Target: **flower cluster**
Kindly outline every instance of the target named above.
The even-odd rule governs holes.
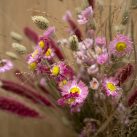
[[[60,93],[62,97],[58,100],[58,104],[62,105],[67,104],[72,108],[74,109],[74,107],[81,106],[84,102],[88,94],[88,88],[82,81],[78,82],[78,79],[74,78],[76,77],[73,70],[66,62],[61,59],[63,59],[63,55],[55,41],[51,38],[46,36],[47,35],[43,35],[38,42],[38,43],[34,49],[34,51],[29,55],[27,60],[28,62],[29,68],[35,72],[37,74],[41,74],[45,75],[46,74],[49,78],[54,79],[55,82]],[[43,33],[46,34],[47,32]]]
[[[113,56],[122,57],[130,54],[132,50],[132,43],[129,37],[122,34],[118,34],[114,40],[107,43],[105,36],[98,36],[92,35],[88,35],[84,40],[82,37],[81,32],[79,28],[75,22],[72,16],[70,11],[67,11],[63,18],[69,25],[71,29],[71,35],[68,40],[66,38],[66,45],[68,45],[72,51],[74,56],[76,60],[77,65],[79,66],[81,71],[77,74],[68,64],[68,62],[64,61],[64,56],[60,48],[63,42],[60,42],[60,45],[56,43],[52,34],[55,33],[55,28],[49,26],[42,36],[39,39],[37,44],[32,53],[28,56],[28,60],[29,68],[38,74],[47,75],[49,79],[53,79],[55,81],[56,85],[61,97],[58,101],[58,104],[62,106],[69,105],[73,111],[80,110],[80,108],[85,101],[88,95],[89,89],[90,88],[93,90],[98,90],[100,85],[101,93],[104,89],[107,96],[118,96],[122,90],[119,86],[119,80],[107,73],[106,74],[105,67],[112,66],[113,62]],[[93,17],[93,10],[91,6],[84,8],[78,16],[78,24],[84,24],[88,23],[90,24]],[[89,83],[90,86],[86,85],[84,82]],[[87,29],[87,35],[89,32]],[[92,80],[89,79],[92,78]]]
[[[100,30],[96,32],[98,28],[96,24],[94,11],[95,7],[95,0],[87,0],[85,4],[89,3],[78,12],[76,21],[69,10],[63,17],[63,19],[69,26],[69,37],[67,38],[57,39],[56,34],[55,27],[50,25],[48,19],[42,16],[37,16],[32,17],[33,23],[40,29],[44,31],[42,36],[38,36],[37,33],[28,27],[25,27],[24,32],[27,37],[35,43],[33,50],[27,57],[28,68],[35,75],[29,77],[27,80],[27,84],[20,84],[5,80],[0,79],[0,87],[5,90],[12,92],[40,105],[47,106],[53,109],[57,112],[64,111],[64,108],[69,108],[71,113],[65,109],[65,113],[69,118],[75,127],[76,131],[81,132],[80,136],[83,137],[96,136],[101,135],[102,137],[113,136],[112,129],[118,128],[125,129],[120,124],[126,123],[126,127],[128,124],[128,112],[126,107],[134,104],[137,97],[137,89],[128,99],[128,92],[136,87],[136,81],[137,73],[134,73],[137,63],[136,51],[135,44],[133,48],[134,37],[129,37],[128,28],[124,32],[125,26],[123,27],[123,31],[113,33],[114,29],[111,29],[111,18],[109,14],[110,19],[107,25],[101,24]],[[0,97],[2,109],[4,109],[22,116],[36,117],[40,116],[38,112],[17,101],[12,100],[14,99]],[[27,48],[21,44],[22,37],[12,32],[11,35],[16,42],[12,44],[12,48],[21,55],[27,53]],[[12,62],[6,59],[0,59],[0,74],[13,68]],[[16,77],[24,82],[26,76],[20,73],[20,70],[16,70]],[[6,52],[7,55],[13,59],[18,59],[17,55],[10,52]],[[97,1],[100,5],[99,10],[101,15],[103,14],[102,1]],[[109,124],[111,120],[116,120],[116,125],[111,124]],[[7,108],[13,104],[14,108]],[[85,32],[81,31],[85,26]],[[132,56],[132,50],[134,50],[134,56]],[[108,124],[113,128],[107,128]],[[3,101],[8,102],[4,105]],[[135,61],[135,65],[131,62]],[[103,20],[100,18],[100,22]],[[41,92],[42,90],[42,94],[38,94]],[[7,105],[9,101],[10,105]],[[126,122],[122,122],[125,120],[126,118]],[[132,32],[133,28],[131,28]]]

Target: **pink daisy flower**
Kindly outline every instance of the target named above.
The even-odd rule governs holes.
[[[106,41],[105,37],[97,37],[95,40],[95,42],[97,46],[102,46],[100,47],[105,46],[106,46]]]
[[[76,106],[80,104],[84,104],[83,103],[87,97],[88,95],[88,87],[81,81],[78,82],[75,80],[71,81],[70,81],[62,88],[61,95],[63,96],[59,101],[59,102],[61,101],[63,102],[59,105],[62,105],[69,104],[71,107],[76,105]]]
[[[13,65],[11,61],[9,60],[4,59],[0,60],[0,73],[3,73],[13,68]]]
[[[28,64],[33,63],[31,62],[36,62],[40,57],[42,54],[42,50],[37,46],[36,46],[33,52],[28,56],[27,60]]]
[[[118,82],[119,83],[117,79],[116,81],[114,77],[109,77],[111,78],[105,78],[103,82],[103,86],[105,90],[107,95],[110,96],[118,96],[120,92],[121,88],[118,86]]]
[[[97,57],[97,63],[101,65],[107,63],[108,61],[108,54],[106,53],[104,53],[100,55]]]
[[[46,51],[43,57],[44,59],[48,59],[48,60],[52,59],[55,55],[54,49],[49,47]]]
[[[73,75],[74,74],[72,69],[70,68],[72,67],[70,67],[63,62],[59,62],[54,64],[53,65],[50,70],[52,76],[56,78],[59,78],[59,80],[62,79],[72,79]]]
[[[130,54],[133,48],[132,46],[132,42],[130,38],[127,36],[120,34],[118,34],[115,39],[111,42],[110,43],[109,49],[110,53],[111,54],[118,57],[124,57],[122,56],[126,55]]]
[[[85,10],[81,11],[81,12],[78,16],[78,20],[77,20],[79,24],[86,24],[89,20],[91,16],[92,18],[93,14],[93,10],[91,6],[87,7]]]

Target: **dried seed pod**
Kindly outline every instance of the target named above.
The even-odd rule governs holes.
[[[18,42],[22,41],[23,39],[23,37],[19,34],[15,32],[12,31],[10,34],[11,38],[17,41]]]
[[[42,16],[34,16],[33,15],[32,20],[39,28],[43,30],[47,29],[49,25],[49,21],[47,20],[48,19]]]
[[[126,10],[123,14],[122,20],[121,24],[124,25],[126,25],[128,23],[129,19],[129,12],[127,11]]]
[[[12,59],[18,59],[18,57],[15,53],[8,51],[7,50],[6,55]]]
[[[76,35],[73,35],[69,37],[69,42],[71,50],[76,51],[78,48],[78,39]]]
[[[26,53],[27,50],[26,47],[18,43],[12,43],[12,48],[14,48],[18,53],[22,54]]]

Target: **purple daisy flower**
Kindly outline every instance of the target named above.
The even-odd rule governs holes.
[[[4,59],[0,60],[0,73],[3,73],[13,68],[13,65],[11,61],[9,60]]]
[[[86,24],[89,20],[91,16],[92,18],[93,14],[93,10],[91,6],[87,7],[85,10],[81,11],[81,12],[78,16],[78,20],[77,20],[79,24]]]
[[[70,106],[74,106],[79,104],[83,104],[83,103],[87,97],[88,95],[88,87],[81,81],[77,82],[76,80],[72,80],[74,81],[70,81],[62,88],[61,93],[62,97],[63,95],[64,100],[64,104],[69,104]]]
[[[110,54],[111,54],[118,57],[124,57],[122,56],[126,55],[130,54],[133,48],[132,46],[132,42],[130,38],[127,36],[120,34],[118,34],[115,39],[111,42],[110,43],[109,48]]]
[[[103,82],[103,86],[106,92],[107,96],[118,96],[120,92],[121,88],[118,86],[118,82],[119,83],[117,79],[116,81],[114,77],[109,77],[111,78],[105,78]]]

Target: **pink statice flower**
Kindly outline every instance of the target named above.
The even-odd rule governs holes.
[[[87,30],[87,37],[92,38],[96,37],[95,36],[95,30],[91,29]]]
[[[83,103],[87,97],[88,95],[88,87],[81,81],[77,82],[76,80],[72,80],[74,81],[69,81],[61,90],[61,92],[62,98],[58,100],[59,105],[65,105],[67,104],[71,106],[69,107],[73,107],[78,105],[83,104]]]
[[[106,64],[108,62],[108,58],[109,58],[107,53],[104,53],[100,55],[97,57],[97,63],[101,65]]]
[[[118,80],[117,80],[113,77],[109,77],[111,78],[105,78],[103,82],[103,88],[104,88],[107,95],[108,96],[119,96],[120,93],[121,95],[120,91],[122,90],[118,85]]]
[[[87,60],[88,60],[88,56],[87,56],[85,51],[83,50],[79,51],[78,51],[74,53],[75,59],[76,57],[76,62],[79,64],[81,64]]]
[[[77,20],[79,24],[86,24],[93,15],[93,10],[91,6],[88,7],[82,11],[81,12],[78,16],[78,20]]]
[[[95,44],[98,46],[102,46],[100,47],[106,46],[106,41],[105,37],[96,37],[95,42]]]
[[[0,73],[3,73],[12,69],[13,67],[13,65],[11,61],[9,60],[3,59],[1,60],[0,61]]]
[[[132,42],[130,38],[127,36],[120,34],[118,34],[113,41],[110,42],[109,49],[110,54],[115,56],[118,57],[122,57],[126,55],[129,55],[131,52],[133,48],[132,46]]]
[[[87,50],[92,47],[93,43],[93,39],[88,38],[86,39],[81,42],[79,42],[79,50]]]
[[[92,64],[91,66],[87,68],[87,71],[89,75],[93,75],[98,73],[99,69],[97,64]]]

